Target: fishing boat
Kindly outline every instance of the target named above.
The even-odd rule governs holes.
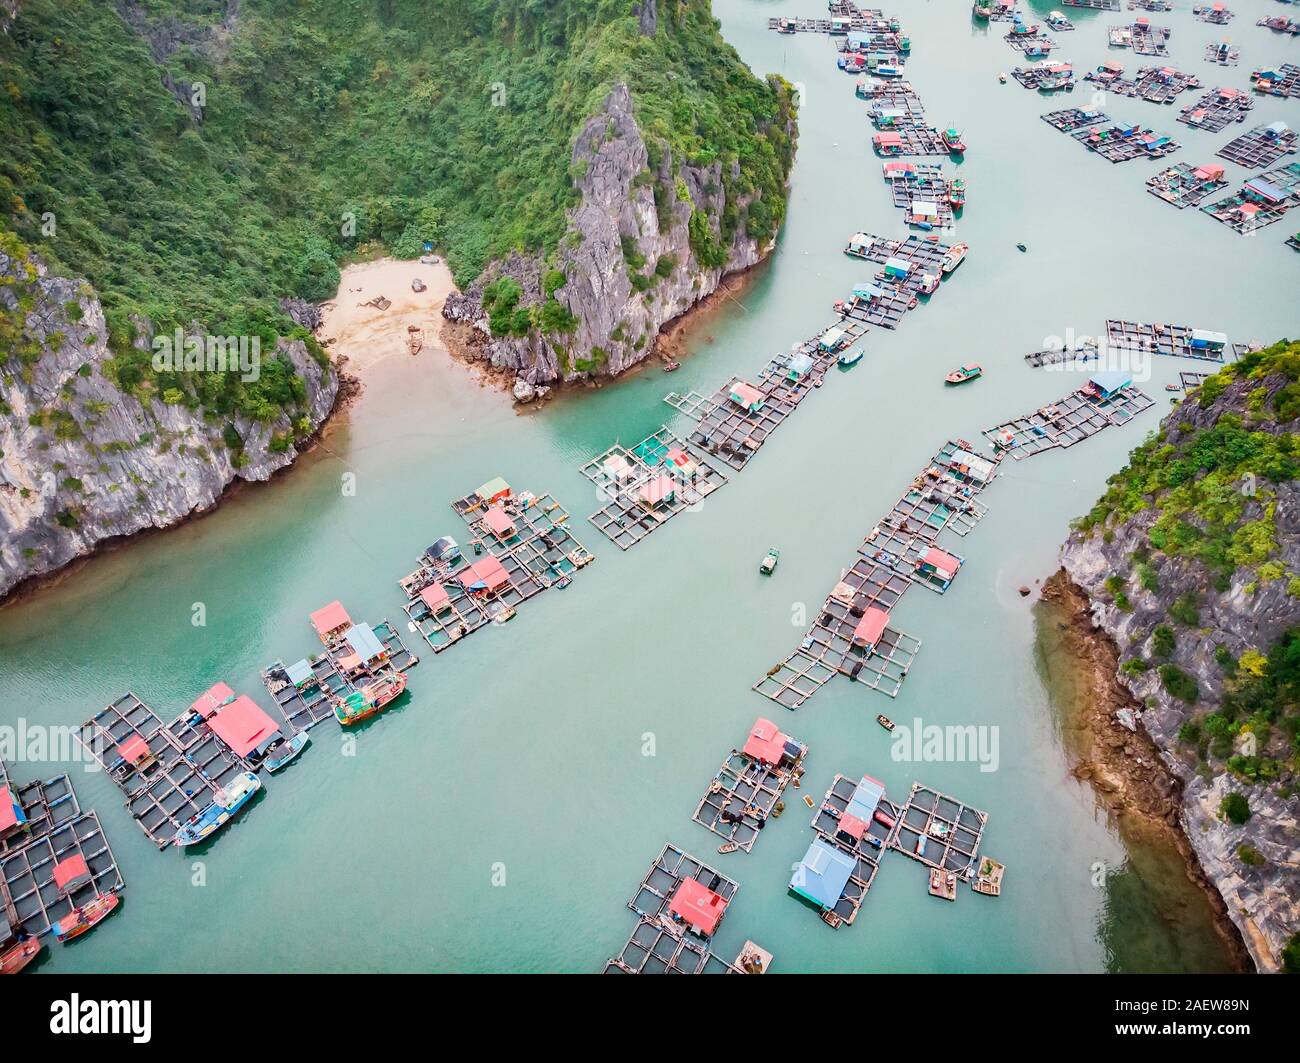
[[[185,847],[205,840],[236,815],[241,808],[261,789],[261,782],[253,772],[242,772],[229,786],[216,788],[211,804],[201,812],[191,818],[177,830],[174,842],[179,847]]]
[[[663,370],[665,372],[673,372],[680,368],[680,363],[674,360],[669,359],[664,361]]]
[[[1165,390],[1169,392],[1177,392],[1181,390],[1181,385],[1174,383],[1170,383],[1165,385]]]
[[[876,720],[882,727],[888,731],[893,731],[895,727],[895,723],[886,716],[882,714],[878,714]]]
[[[1023,243],[1017,243],[1017,248],[1021,253],[1027,252],[1027,246]]]
[[[99,893],[85,904],[74,909],[55,924],[53,930],[57,940],[64,943],[81,936],[91,930],[116,909],[121,899],[114,893]]]
[[[966,146],[962,140],[960,132],[955,128],[949,127],[942,132],[941,137],[946,147],[951,154],[961,154],[965,152]]]
[[[516,616],[516,610],[512,607],[508,606],[503,609],[496,611],[492,617],[492,622],[499,625],[507,623]]]
[[[975,18],[982,21],[988,21],[992,12],[991,7],[980,3],[977,1],[973,4],[972,13]]]
[[[775,548],[770,548],[760,564],[760,572],[765,575],[770,575],[776,569],[780,556],[779,550]]]
[[[42,950],[43,946],[40,940],[34,937],[26,937],[15,942],[9,947],[0,952],[0,974],[17,974],[30,964]]]
[[[978,364],[972,363],[960,367],[946,375],[945,382],[949,385],[958,385],[980,377],[982,373],[982,367]]]
[[[728,854],[736,851],[739,849],[739,845],[735,842],[729,841],[718,847],[717,852],[720,854]]]
[[[964,206],[966,189],[964,179],[960,178],[954,178],[949,186],[948,193],[948,201],[951,207],[958,208]]]
[[[295,759],[310,742],[310,735],[305,731],[299,731],[290,736],[287,740],[281,741],[270,750],[266,758],[265,763],[269,772],[274,773],[282,769]]]
[[[1000,83],[1005,84],[1007,81],[1007,76],[1005,72],[1000,72],[998,75],[998,79]]]
[[[938,289],[941,279],[938,274],[923,274],[921,278],[919,289],[919,293],[925,295],[931,295]]]
[[[840,354],[837,359],[838,364],[842,367],[850,367],[857,364],[863,358],[863,351],[861,347],[857,347]]]
[[[396,672],[382,677],[343,698],[336,699],[334,707],[336,717],[343,726],[352,725],[378,713],[405,690],[407,679],[404,673]]]
[[[941,268],[944,274],[950,273],[958,267],[964,259],[969,249],[965,243],[957,243],[948,248],[942,261]]]

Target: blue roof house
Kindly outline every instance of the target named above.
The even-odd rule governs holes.
[[[789,885],[790,891],[821,910],[832,910],[841,897],[855,866],[855,860],[819,839],[812,842],[800,863],[796,868]]]

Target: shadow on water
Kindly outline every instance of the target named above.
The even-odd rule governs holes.
[[[1237,969],[1218,929],[1217,915],[1203,890],[1188,877],[1185,861],[1165,828],[1142,817],[1111,813],[1090,789],[1096,812],[1123,847],[1124,859],[1118,867],[1099,860],[1092,867],[1092,885],[1105,893],[1098,916],[1097,937],[1103,947],[1106,969],[1113,973],[1184,973],[1231,972]],[[1085,722],[1094,695],[1086,671],[1067,642],[1067,613],[1056,603],[1041,601],[1035,606],[1035,667],[1049,698],[1056,733],[1071,766],[1089,758],[1094,737]]]

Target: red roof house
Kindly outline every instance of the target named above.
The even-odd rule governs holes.
[[[714,933],[726,909],[727,900],[695,880],[688,878],[679,884],[669,903],[669,912],[703,936],[708,937]]]
[[[152,757],[152,753],[145,739],[138,734],[132,734],[116,746],[116,752],[122,760],[133,767],[137,767]]]
[[[491,507],[486,512],[484,519],[485,524],[498,540],[506,540],[515,534],[515,527],[514,523],[504,510],[498,507]]]
[[[73,854],[56,863],[52,871],[53,879],[60,893],[66,895],[92,881],[92,877],[85,859],[79,854]]]
[[[754,724],[743,748],[743,752],[757,761],[772,764],[779,763],[783,754],[786,736],[782,734],[774,723],[764,718],[759,718]]]
[[[421,590],[420,597],[433,614],[438,614],[450,605],[450,595],[441,583],[433,583]]]
[[[853,641],[858,647],[874,648],[884,631],[891,617],[888,612],[878,607],[873,606],[866,609],[854,630]]]
[[[244,757],[267,746],[279,736],[278,726],[251,698],[241,695],[231,703],[221,708],[209,721],[210,728],[237,756]]]
[[[859,818],[846,812],[841,815],[836,831],[856,841],[860,841],[867,829],[867,824]]]
[[[217,682],[191,704],[191,711],[207,719],[224,703],[234,697],[234,691],[224,682]]]
[[[489,555],[472,565],[458,576],[463,586],[472,591],[491,593],[499,590],[509,583],[509,575],[498,559]]]
[[[664,474],[659,474],[642,486],[638,492],[638,498],[644,505],[654,508],[672,500],[675,494],[676,485],[672,478]]]
[[[336,600],[310,614],[310,621],[322,640],[352,625],[350,617],[340,602]]]

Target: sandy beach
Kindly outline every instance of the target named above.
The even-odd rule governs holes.
[[[323,319],[318,335],[336,357],[347,357],[346,370],[360,377],[370,368],[389,357],[401,357],[416,363],[421,359],[448,353],[441,338],[442,310],[446,297],[456,289],[449,268],[441,258],[434,264],[385,258],[346,266],[342,272],[339,291],[333,300],[321,304]],[[411,354],[410,338],[419,336],[423,344],[414,358]],[[392,303],[382,310],[370,303],[381,296]],[[425,286],[423,291],[414,291],[411,284],[417,277]],[[412,334],[411,325],[420,331]]]

